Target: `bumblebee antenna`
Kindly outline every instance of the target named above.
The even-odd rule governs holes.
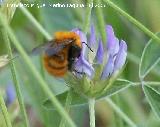
[[[92,51],[91,47],[89,47],[89,45],[85,42],[81,42],[85,44],[86,44],[86,45],[93,53],[93,49]]]

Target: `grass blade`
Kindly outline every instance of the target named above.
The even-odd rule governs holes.
[[[7,108],[6,108],[4,100],[2,96],[0,94],[0,106],[2,110],[3,115],[6,123],[7,127],[12,127],[11,120],[10,122],[8,111],[7,113]]]
[[[16,73],[16,69],[14,63],[14,61],[12,60],[10,62],[10,66],[13,80],[17,96],[20,107],[23,117],[23,118],[25,122],[25,126],[28,127],[29,127],[29,123],[26,112],[24,103],[22,95],[20,88],[20,86],[17,79]],[[9,39],[7,33],[5,29],[2,29],[2,33],[4,40],[5,43],[8,51],[9,59],[11,59],[13,58],[12,51]]]

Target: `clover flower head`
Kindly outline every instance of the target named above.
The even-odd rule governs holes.
[[[87,45],[84,43],[82,43],[82,50],[80,56],[75,62],[74,66],[74,70],[76,70],[75,75],[77,78],[78,76],[78,84],[81,82],[83,86],[83,83],[84,83],[86,88],[86,83],[85,83],[82,81],[88,81],[84,80],[80,81],[86,76],[89,80],[87,89],[88,88],[95,87],[97,89],[96,84],[101,84],[101,81],[103,85],[108,85],[103,82],[104,81],[108,81],[112,75],[113,75],[122,68],[125,63],[127,55],[127,45],[125,41],[121,40],[119,42],[119,40],[115,35],[114,31],[111,25],[107,25],[106,28],[107,43],[105,47],[103,42],[102,44],[102,40],[99,38],[98,42],[96,41],[95,30],[93,25],[92,24],[90,31],[91,32],[90,35],[89,42],[87,39],[86,35],[79,29],[73,29],[72,31],[79,35],[81,40],[81,42],[86,42],[91,49],[95,52],[93,61],[89,61],[90,58],[89,57],[92,52],[89,51],[91,50],[85,50],[87,49]],[[75,81],[71,83],[74,84],[75,84],[76,81]],[[79,87],[82,86],[80,85],[76,85]],[[102,89],[105,87],[103,86],[101,89]],[[97,48],[94,46],[97,45]],[[90,94],[93,92],[89,92]],[[83,87],[81,88],[83,89],[84,87]],[[95,88],[91,89],[93,90]]]
[[[106,27],[107,41],[107,46],[106,48],[107,52],[108,53],[104,54],[104,49],[103,44],[101,39],[99,39],[98,46],[95,58],[97,63],[98,64],[102,64],[104,60],[104,62],[106,62],[104,69],[101,75],[101,79],[109,78],[107,77],[112,74],[114,72],[122,68],[122,67],[125,63],[127,54],[127,46],[125,41],[121,40],[120,42],[120,44],[118,39],[115,35],[113,29],[111,25],[107,25]],[[94,75],[94,69],[90,63],[86,60],[85,54],[83,50],[87,48],[85,44],[83,44],[82,52],[80,57],[77,61],[75,65],[75,67],[78,71],[82,72],[82,71],[86,72],[86,74],[90,77]],[[79,29],[75,29],[71,31],[73,31],[79,35],[81,39],[82,43],[83,41],[87,42],[87,38],[85,34]],[[95,42],[91,42],[96,40],[95,34],[95,30],[93,24],[91,27],[90,39],[90,44],[96,43]],[[107,55],[107,60],[103,59],[104,55]],[[91,47],[93,47],[92,44]]]

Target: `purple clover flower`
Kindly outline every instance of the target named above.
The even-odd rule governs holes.
[[[108,25],[106,27],[107,38],[108,36],[107,45],[107,52],[108,50],[107,54],[108,60],[106,64],[102,73],[101,78],[102,80],[106,79],[114,73],[122,68],[125,63],[127,55],[127,45],[125,41],[121,40],[119,45],[119,42],[118,38],[114,35],[114,32],[112,26]]]
[[[87,46],[86,48],[86,44],[82,43],[82,50],[81,54],[79,58],[76,62],[75,64],[75,68],[74,69],[78,72],[81,72],[77,74],[76,72],[77,77],[82,77],[82,74],[80,74],[82,72],[83,73],[85,73],[88,77],[92,78],[94,73],[94,69],[90,63],[86,60],[85,53]],[[72,31],[79,35],[81,40],[81,42],[87,42],[87,38],[85,34],[79,29],[73,29]]]
[[[111,25],[107,25],[106,28],[107,40],[107,44],[105,49],[102,42],[101,39],[99,39],[97,51],[95,57],[96,64],[98,64],[102,66],[103,68],[103,70],[101,73],[100,78],[101,80],[105,80],[109,78],[111,76],[117,71],[121,69],[125,63],[127,54],[127,46],[126,42],[122,40],[119,42],[118,38],[115,35],[113,29]],[[75,63],[74,68],[75,66],[75,70],[76,70],[79,72],[85,73],[90,79],[94,78],[95,72],[94,68],[93,67],[93,63],[88,61],[88,56],[84,56],[86,55],[85,54],[89,55],[86,52],[86,48],[88,47],[84,44],[82,44],[82,51],[80,56]],[[96,39],[94,26],[92,24],[91,28],[90,39],[88,45],[92,48],[94,48],[95,43]],[[85,34],[79,29],[75,29],[71,30],[73,31],[79,35],[81,39],[82,42],[86,42],[87,44],[87,38]],[[83,77],[79,75],[81,74],[76,74],[78,78],[79,77],[81,78]],[[93,49],[93,51],[96,51],[96,49]],[[107,60],[103,59],[106,58],[107,58]],[[104,67],[103,66],[103,64],[105,64]],[[108,52],[103,52],[106,51]]]
[[[125,41],[121,40],[120,43],[120,47],[115,59],[115,65],[114,69],[115,71],[121,69],[122,67],[125,63],[127,55],[127,45]]]
[[[94,47],[96,44],[96,35],[94,25],[92,23],[90,30],[90,37],[88,43],[88,44],[90,47]]]
[[[76,62],[75,65],[75,69],[77,72],[81,72],[85,74],[91,79],[93,78],[94,74],[94,69],[90,63],[89,63],[83,55],[82,54]],[[79,77],[82,77],[82,74],[77,73],[78,78]]]
[[[14,87],[12,83],[9,83],[6,88],[6,103],[7,105],[11,105],[14,101],[16,99],[16,95]]]
[[[110,76],[113,72],[114,68],[114,60],[113,56],[110,55],[106,64],[104,67],[104,69],[101,75],[101,79],[104,80]]]
[[[113,56],[114,55],[118,52],[119,48],[119,41],[114,34],[114,32],[112,26],[108,25],[106,27],[107,41],[107,47],[106,47],[108,54]]]
[[[80,29],[76,28],[74,29],[72,29],[72,31],[79,35],[81,40],[81,42],[87,42],[87,38],[85,34],[86,33],[83,33]],[[85,55],[86,49],[86,45],[83,44],[82,47],[82,54]]]
[[[101,39],[99,39],[98,49],[97,50],[96,57],[95,58],[98,64],[102,64],[103,62],[104,51],[103,44]]]

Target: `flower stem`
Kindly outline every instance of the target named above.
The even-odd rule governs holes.
[[[112,100],[108,98],[104,99],[108,102],[118,115],[123,119],[124,119],[125,122],[129,124],[127,125],[130,125],[130,127],[137,127],[137,125],[124,113]]]
[[[32,15],[25,7],[19,7],[22,12],[32,23],[32,25],[33,23],[36,27],[42,34],[43,35],[45,36],[47,40],[51,40],[52,38],[52,36],[48,33],[46,32],[42,26],[42,25],[39,24],[39,23]]]
[[[95,108],[94,110],[95,103],[95,99],[93,98],[88,100],[90,101],[88,102],[89,104],[89,109],[90,123],[90,127],[95,127]]]
[[[28,67],[33,74],[33,75],[39,83],[40,86],[44,91],[49,98],[50,96],[52,104],[55,106],[60,115],[64,117],[67,121],[69,123],[70,127],[76,127],[76,126],[67,113],[59,102],[54,95],[50,89],[47,84],[39,73],[36,69],[36,68],[31,61],[29,57],[23,48],[20,44],[13,32],[13,31],[7,23],[5,18],[4,17],[2,13],[0,13],[0,21],[1,23],[4,27],[8,33],[8,34],[12,41],[11,41],[15,46],[18,51],[22,56],[23,60],[25,61],[28,66]]]
[[[158,37],[152,32],[141,23],[127,13],[123,10],[120,8],[115,4],[109,0],[104,0],[106,3],[116,11],[126,18],[127,19],[141,30],[153,39],[154,39],[158,42],[160,43],[160,38]]]
[[[7,127],[12,127],[11,121],[10,120],[9,115],[7,111],[7,109],[5,105],[5,103],[3,98],[0,94],[0,105],[2,112],[3,115],[5,120],[6,124]]]
[[[68,113],[69,113],[70,107],[70,105],[72,101],[72,97],[71,92],[73,91],[69,90],[67,95],[65,105],[65,109],[67,112]],[[66,120],[63,118],[62,117],[59,127],[65,127],[66,123]]]
[[[105,28],[105,24],[102,10],[102,7],[97,7],[96,6],[95,11],[97,18],[98,27],[100,31],[102,39],[102,41],[105,45],[107,38]],[[100,5],[101,4],[101,0],[94,0],[94,4],[96,5]]]
[[[114,117],[115,115],[115,120],[116,126],[120,127],[124,127],[123,119],[116,114],[118,113],[113,113],[115,114]],[[117,93],[114,98],[115,100],[115,104],[118,104],[116,105],[120,107],[118,108],[121,108],[120,104],[121,105],[120,101],[121,103],[120,97]]]
[[[87,8],[86,6],[85,15],[85,19],[83,29],[85,33],[87,33],[90,26],[91,13],[92,9],[92,8],[88,6]],[[93,2],[93,0],[87,0],[87,5],[90,4],[94,3]]]
[[[25,126],[28,127],[29,127],[29,123],[26,112],[24,103],[22,95],[20,88],[20,86],[17,79],[16,70],[14,63],[14,61],[12,60],[10,62],[10,66],[13,80],[17,96],[21,111],[23,115],[23,118],[25,122]],[[4,40],[5,43],[8,51],[9,59],[12,59],[13,58],[12,50],[11,47],[7,32],[6,31],[5,29],[2,29],[2,33]]]

